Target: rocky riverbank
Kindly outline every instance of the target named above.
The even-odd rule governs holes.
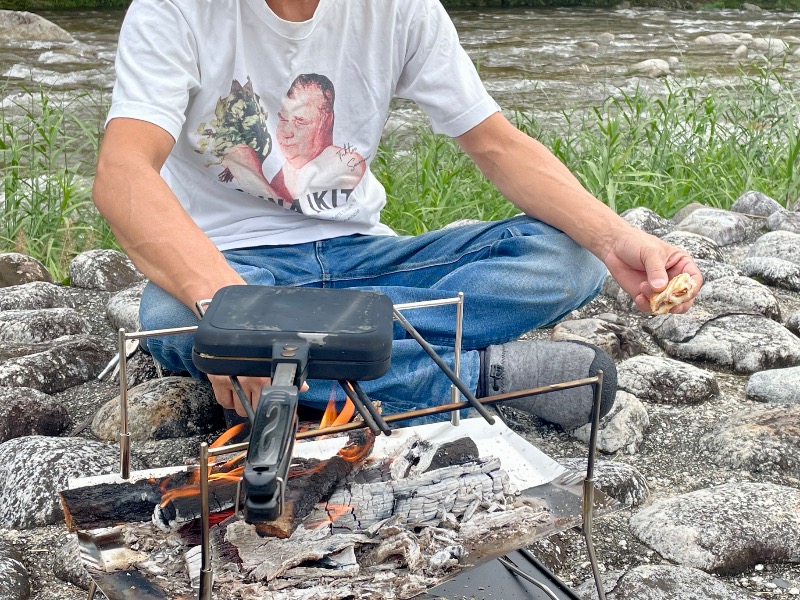
[[[598,486],[621,501],[625,507],[596,521],[596,542],[609,600],[728,599],[800,595],[800,354],[800,206],[786,208],[753,191],[742,196],[729,211],[692,205],[668,221],[643,208],[624,214],[630,222],[687,249],[696,259],[707,280],[695,307],[687,315],[641,316],[611,279],[597,299],[550,330],[534,332],[531,336],[588,340],[605,348],[617,361],[620,389],[613,412],[602,422]],[[101,381],[97,378],[116,351],[116,329],[136,329],[136,308],[144,281],[125,256],[112,251],[92,251],[78,256],[70,267],[71,287],[55,285],[41,263],[22,254],[0,254],[0,596],[5,600],[84,600],[87,582],[74,543],[66,533],[56,494],[69,478],[117,471],[118,383],[112,373]],[[134,468],[174,465],[196,458],[198,444],[221,433],[224,423],[206,384],[170,374],[160,380],[149,358],[137,352],[131,359],[128,377]],[[512,428],[570,468],[585,469],[587,431],[566,432],[507,408],[502,411]],[[586,599],[594,597],[588,561],[579,533],[571,530],[539,543],[533,550]]]

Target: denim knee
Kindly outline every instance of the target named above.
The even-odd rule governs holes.
[[[167,329],[197,325],[199,320],[193,311],[155,284],[149,282],[144,289],[140,303],[139,316],[142,331]],[[145,339],[146,350],[163,366],[174,373],[187,372],[198,379],[202,375],[194,366],[191,357],[193,338],[192,333],[159,337],[150,337]]]

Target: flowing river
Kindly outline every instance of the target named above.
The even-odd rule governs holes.
[[[596,10],[592,9],[469,9],[450,12],[465,47],[479,68],[489,91],[504,108],[535,112],[538,117],[557,114],[562,110],[595,105],[620,90],[628,92],[637,86],[657,92],[669,79],[632,73],[632,66],[647,59],[669,60],[671,77],[700,76],[721,85],[735,80],[738,70],[764,64],[768,58],[780,66],[785,81],[793,86],[800,80],[800,12],[750,12],[739,10],[694,11],[668,11],[653,9]],[[86,90],[108,92],[113,84],[113,63],[117,34],[124,13],[120,11],[73,11],[40,13],[72,34],[76,41],[68,44],[21,41],[0,41],[0,72],[7,84],[2,92],[4,108],[23,94],[17,86],[36,89],[40,85],[61,95]],[[696,38],[721,33],[735,35],[741,40],[700,44]],[[399,105],[394,118],[404,119],[413,113],[412,108]],[[746,53],[735,56],[740,44],[748,47]]]

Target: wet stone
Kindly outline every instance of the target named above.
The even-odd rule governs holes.
[[[706,304],[714,304],[732,311],[755,312],[760,313],[773,320],[780,321],[781,317],[781,311],[777,300],[768,287],[748,277],[736,276],[738,277],[723,277],[706,282],[697,295],[697,301]]]
[[[62,287],[54,284],[42,281],[35,281],[29,283],[6,287],[0,287],[0,311],[11,310],[23,310],[68,307],[68,303]]]
[[[128,257],[122,253],[114,250],[91,250],[80,254],[73,259],[69,268],[71,284],[77,287],[108,291],[117,291],[122,290],[145,278],[138,272]]]
[[[645,355],[641,355],[627,360],[618,365],[618,388],[634,395],[639,399],[660,404],[699,404],[719,395],[719,387],[715,376],[712,372],[672,359]]]
[[[744,214],[768,217],[774,213],[784,210],[784,208],[776,201],[767,195],[757,191],[748,191],[737,199],[731,207],[731,211]]]
[[[10,545],[0,540],[0,597],[4,600],[27,600],[30,596],[30,581],[29,574],[23,563],[23,558],[21,554]]]
[[[43,264],[35,258],[19,253],[5,253],[0,255],[0,288],[4,287],[20,285],[36,281],[41,281],[52,283],[53,280],[51,275]]]
[[[705,323],[693,337],[684,342],[675,342],[657,337],[656,341],[670,357],[683,360],[706,361],[732,370],[737,373],[752,373],[768,369],[787,367],[800,365],[800,339],[778,323],[760,315],[742,314],[734,314],[717,317]]]
[[[34,435],[56,436],[65,431],[69,424],[69,416],[64,406],[57,402],[54,398],[35,389],[20,387],[15,388],[5,387],[0,387],[0,443],[13,438]]]
[[[686,251],[695,259],[702,259],[717,262],[725,262],[719,246],[714,240],[702,235],[685,231],[676,231],[663,237],[665,241]]]
[[[216,430],[225,425],[221,407],[216,401],[209,383],[186,377],[167,377],[142,383],[128,392],[128,405],[129,429],[132,440],[154,440],[185,437]],[[105,404],[96,414],[92,422],[91,429],[94,435],[103,440],[116,440],[120,431],[119,396]]]
[[[800,404],[800,366],[790,368],[765,370],[751,375],[746,386],[746,394],[748,399],[763,402],[794,404]]]
[[[83,477],[111,473],[119,468],[119,446],[84,439],[32,436],[13,439],[0,445],[0,527],[20,529],[26,529],[63,522],[64,517],[57,492],[66,488],[70,477]]]
[[[644,351],[642,344],[637,338],[637,334],[632,329],[621,324],[598,318],[579,319],[564,321],[555,326],[551,335],[552,340],[563,340],[580,341],[593,344],[602,349],[614,359],[619,359],[637,355]]]
[[[615,573],[603,578],[607,600],[753,600],[755,596],[702,571],[690,567],[667,565],[640,565],[623,574]],[[594,581],[590,580],[580,585],[575,591],[581,598],[596,600],[598,596]]]
[[[97,377],[113,355],[108,340],[90,336],[77,336],[63,339],[47,349],[36,353],[8,359],[0,363],[0,386],[19,387],[29,387],[50,394],[84,383]]]
[[[643,404],[634,396],[623,391],[618,391],[611,411],[601,419],[597,437],[597,448],[601,451],[609,454],[621,451],[630,454],[635,454],[644,439],[644,435],[650,424],[647,412]],[[591,424],[587,424],[571,432],[576,439],[588,443],[591,431]]]
[[[800,502],[800,490],[767,483],[738,482],[704,489],[670,498],[660,499],[633,515],[630,521],[631,531],[641,542],[649,546],[667,559],[682,565],[716,573],[731,574],[739,573],[756,565],[800,561],[800,511],[796,510]]]
[[[658,237],[661,237],[672,232],[675,228],[675,224],[671,221],[662,217],[650,209],[643,207],[637,207],[625,211],[621,215],[628,223],[635,227]]]
[[[137,331],[140,329],[139,324],[139,305],[142,293],[147,282],[142,281],[113,295],[110,299],[107,306],[107,318],[115,330],[122,328],[129,332]]]
[[[698,234],[713,240],[720,246],[726,246],[744,241],[750,234],[758,229],[761,224],[754,219],[741,214],[726,210],[711,208],[703,208],[694,211],[677,225],[677,230]]]
[[[796,478],[800,477],[800,404],[762,407],[758,406],[740,413],[723,421],[714,429],[700,438],[699,445],[714,464],[725,467],[763,473],[775,472],[788,474]]]
[[[8,10],[0,10],[0,40],[29,40],[60,42],[70,43],[74,41],[73,37],[65,30],[45,18],[31,12]]]
[[[20,344],[50,341],[60,337],[88,333],[90,329],[89,325],[73,308],[47,308],[49,309],[11,310],[0,311],[0,342],[7,342]]]
[[[644,476],[633,466],[622,462],[605,460],[596,460],[594,473],[595,479],[595,485],[603,492],[626,506],[637,506],[643,503],[649,495],[649,490]],[[559,458],[559,463],[571,470],[580,473],[587,473],[587,457]]]

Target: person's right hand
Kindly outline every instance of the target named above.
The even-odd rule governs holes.
[[[229,376],[217,375],[208,375],[209,382],[211,383],[217,402],[225,409],[234,409],[239,416],[246,417],[247,413],[244,408],[237,393],[232,384]],[[262,388],[267,385],[271,385],[271,378],[267,377],[237,377],[238,380],[254,411],[256,410],[261,394]],[[304,383],[300,391],[306,391],[308,387],[307,383]]]

